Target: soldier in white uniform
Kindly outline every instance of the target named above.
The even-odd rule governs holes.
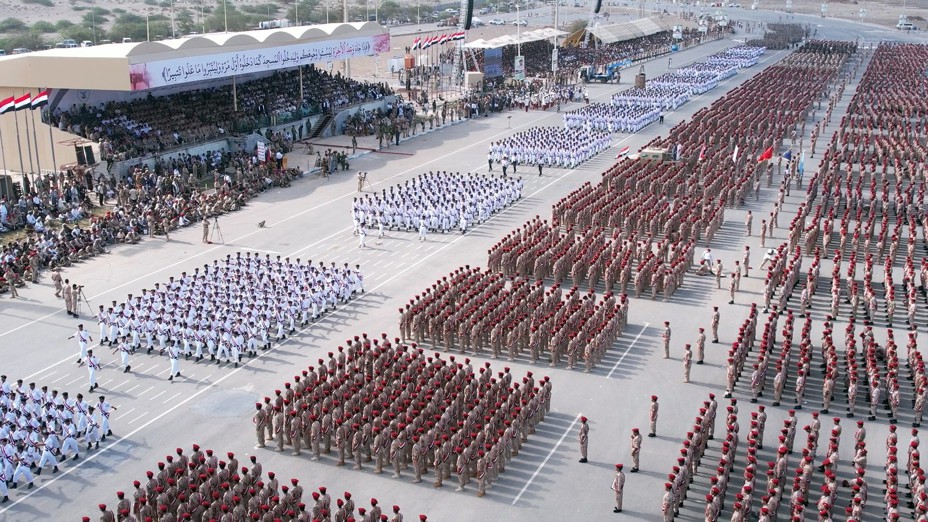
[[[76,363],[81,364],[86,359],[88,344],[92,342],[92,338],[89,333],[89,332],[84,329],[83,324],[79,324],[77,332],[68,338],[69,340],[76,338],[79,344],[79,357]]]

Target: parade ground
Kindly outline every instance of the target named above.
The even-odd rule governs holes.
[[[429,521],[631,520],[661,520],[660,505],[666,479],[697,410],[710,393],[724,393],[726,353],[752,302],[763,301],[762,281],[754,275],[742,281],[737,305],[728,305],[728,289],[716,290],[714,278],[691,275],[669,301],[631,298],[628,326],[592,374],[525,361],[491,360],[494,372],[508,367],[519,380],[528,370],[553,382],[552,410],[483,499],[475,496],[473,487],[456,493],[451,480],[441,489],[433,489],[431,477],[415,485],[409,473],[398,479],[336,465],[332,456],[311,463],[308,451],[299,456],[257,448],[252,419],[255,404],[355,335],[398,337],[399,307],[457,267],[487,265],[487,251],[501,238],[535,216],[550,219],[552,205],[587,181],[596,184],[624,146],[635,151],[790,53],[770,49],[755,67],[746,69],[636,134],[614,134],[611,148],[574,169],[545,169],[542,177],[531,165],[509,174],[524,178],[523,199],[465,233],[432,234],[420,242],[415,232],[388,231],[382,240],[370,234],[363,249],[353,231],[350,203],[359,196],[357,171],[368,172],[365,193],[379,192],[430,171],[486,173],[489,143],[534,126],[563,126],[562,115],[552,110],[496,113],[450,125],[378,151],[373,137],[359,140],[362,153],[350,159],[350,168],[326,179],[310,173],[286,189],[273,189],[250,201],[244,209],[222,216],[211,244],[203,244],[198,224],[172,233],[167,243],[160,236],[113,249],[108,253],[64,270],[62,276],[84,287],[80,320],[66,315],[48,277],[20,291],[20,299],[0,303],[0,355],[7,378],[83,394],[93,403],[102,394],[117,409],[109,420],[114,435],[57,474],[43,473],[31,491],[20,487],[0,509],[0,521],[97,519],[99,502],[114,503],[116,491],[131,492],[131,484],[177,448],[190,448],[193,442],[222,454],[231,450],[244,466],[252,454],[283,483],[296,476],[309,492],[324,484],[335,498],[350,490],[363,506],[373,497],[402,506],[407,522],[427,513]],[[237,367],[180,360],[181,377],[169,382],[167,358],[135,354],[131,374],[124,374],[109,346],[94,349],[102,364],[97,391],[88,394],[88,371],[74,363],[79,347],[70,337],[83,322],[96,340],[97,328],[92,311],[145,289],[238,252],[361,267],[365,293]],[[745,236],[745,214],[767,215],[777,196],[776,184],[738,208],[726,208],[724,224],[712,244],[713,253],[731,267],[747,244],[761,253],[758,238]],[[612,481],[616,462],[630,469],[629,438],[632,427],[647,431],[650,398],[657,395],[661,404],[656,438],[644,438],[640,472],[626,476],[624,513],[613,514]],[[799,15],[794,22],[818,27],[818,37],[873,43],[893,35],[890,30]],[[721,308],[720,344],[708,344],[705,365],[694,366],[690,383],[683,383],[682,344],[695,342],[698,327],[709,327],[713,305]],[[676,68],[738,44],[731,38],[703,44],[672,56]],[[796,191],[788,198],[767,244],[785,241],[786,227],[806,191]],[[618,90],[627,88],[635,71],[627,71],[620,85],[589,84],[590,100],[604,102]],[[581,416],[589,418],[589,463],[579,463],[578,430]],[[674,334],[670,360],[664,360],[661,337],[664,321],[670,321]],[[655,77],[668,69],[666,57],[644,64],[646,75]],[[875,448],[886,437],[887,423],[867,425]],[[677,520],[702,520],[702,510],[686,503]],[[318,140],[316,150],[348,144],[344,137]],[[769,408],[769,425],[781,424],[786,410]],[[776,21],[777,13],[746,12],[759,20]],[[469,356],[475,369],[490,359]],[[298,148],[290,161],[307,162]],[[798,414],[805,425],[811,408]]]

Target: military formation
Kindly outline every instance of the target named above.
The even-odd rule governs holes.
[[[544,359],[552,367],[556,367],[566,360],[566,369],[572,369],[582,363],[584,372],[591,373],[628,324],[628,298],[608,292],[598,298],[594,292],[583,294],[575,285],[565,293],[557,283],[547,290],[541,281],[515,277],[507,278],[497,272],[462,266],[418,295],[400,310],[400,330],[404,339],[411,339],[417,343],[431,342],[435,348],[497,358],[504,356],[511,361],[527,355],[532,364]]]
[[[377,229],[380,237],[388,230],[420,231],[448,233],[457,230],[465,233],[468,228],[484,222],[494,214],[509,206],[521,198],[524,184],[521,178],[503,178],[467,173],[441,171],[426,173],[374,195],[366,194],[360,198],[355,198],[352,204],[352,218],[356,235],[360,228]]]
[[[792,188],[801,190],[805,200],[790,223],[782,244],[769,248],[764,255],[763,303],[752,303],[727,352],[727,398],[739,393],[756,402],[789,409],[778,434],[766,432],[767,406],[759,403],[751,413],[746,452],[739,447],[738,400],[731,398],[717,467],[713,456],[708,475],[697,467],[706,459],[706,417],[715,407],[705,402],[669,476],[663,504],[664,521],[695,509],[704,520],[769,521],[785,516],[791,520],[928,520],[928,497],[925,473],[920,464],[919,430],[928,394],[928,377],[919,344],[925,314],[928,246],[924,236],[923,125],[912,125],[899,100],[916,105],[917,70],[928,61],[926,47],[888,44],[878,47],[818,167],[805,189],[801,162],[787,160],[771,218],[762,220],[761,241]],[[820,41],[806,51],[826,58],[842,57],[844,62],[821,96],[807,108],[814,123],[816,110],[824,113],[810,134],[803,126],[790,134],[791,144],[809,153],[804,137],[822,135],[848,85],[861,68],[865,58],[848,52],[852,44]],[[889,435],[877,466],[869,465],[867,422],[888,420]],[[705,503],[686,495],[694,486],[706,490]],[[899,441],[903,421],[913,427],[907,445]],[[746,253],[741,269],[746,277],[751,258]],[[751,237],[751,215],[744,224]]]
[[[356,470],[371,469],[376,475],[390,470],[394,479],[406,475],[417,483],[430,476],[435,488],[442,488],[446,480],[454,480],[457,492],[473,487],[477,496],[483,497],[550,410],[552,384],[548,376],[537,380],[530,371],[520,381],[506,368],[494,374],[489,362],[475,370],[467,357],[463,361],[437,353],[430,355],[421,348],[385,336],[371,339],[365,334],[349,340],[314,366],[309,367],[257,405],[253,419],[259,449],[271,444],[277,452],[289,447],[296,457],[307,451],[311,460],[332,459],[337,467],[350,465]]]
[[[493,171],[494,164],[499,166],[505,177],[511,168],[512,174],[516,174],[519,165],[531,165],[572,169],[608,148],[611,144],[611,136],[608,132],[595,130],[577,130],[554,127],[536,127],[525,131],[513,134],[498,141],[490,143],[488,154],[489,171]]]
[[[255,405],[254,423],[257,445],[346,466],[444,486],[447,479],[482,498],[550,409],[551,381],[528,372],[519,384],[508,368],[494,373],[487,362],[475,372],[467,355],[531,359],[591,372],[627,325],[629,296],[669,299],[691,271],[726,282],[731,304],[741,304],[741,278],[762,278],[763,301],[746,307],[747,316],[729,343],[722,437],[715,434],[718,404],[713,393],[704,401],[667,477],[661,510],[665,522],[696,506],[707,520],[774,520],[786,510],[791,521],[814,517],[827,522],[843,513],[852,522],[872,516],[877,495],[868,499],[866,424],[854,419],[853,448],[841,447],[843,417],[865,416],[893,423],[887,445],[882,518],[928,521],[928,494],[918,452],[918,433],[915,429],[900,479],[895,424],[905,419],[918,428],[928,396],[928,379],[917,341],[928,262],[915,255],[925,248],[923,149],[905,137],[924,128],[901,122],[889,104],[873,104],[881,78],[906,75],[889,57],[904,57],[903,63],[928,63],[928,54],[922,48],[888,47],[873,57],[876,71],[824,153],[823,167],[807,182],[799,158],[780,160],[776,172],[783,175],[771,214],[759,216],[760,251],[747,247],[727,271],[710,247],[725,219],[725,209],[759,197],[764,177],[773,189],[774,158],[754,160],[778,138],[810,154],[861,61],[853,43],[813,41],[649,146],[666,149],[679,162],[624,161],[608,169],[599,185],[586,184],[555,204],[550,222],[537,216],[490,248],[487,269],[460,267],[417,295],[400,311],[399,338],[355,336]],[[356,510],[334,512],[323,487],[310,510],[290,488],[272,489],[247,467],[237,476],[233,464],[185,457],[175,474],[189,479],[182,488],[172,474],[136,495],[149,500],[119,505],[118,514],[99,507],[108,520],[248,519],[263,520],[350,520]],[[513,192],[511,179],[499,178],[459,183],[431,174],[393,192],[356,201],[352,211],[357,228],[383,226],[391,200],[414,207],[414,217],[390,217],[391,226],[447,231],[455,220],[420,210],[441,207],[442,191],[463,194]],[[572,167],[597,152],[599,138],[571,143],[545,130],[534,129],[512,140],[492,144],[488,160],[508,171],[526,163]],[[681,101],[678,85],[701,90],[738,67],[752,66],[761,52],[744,47],[658,81],[632,107],[660,98],[658,106],[672,108]],[[670,321],[664,323],[664,354],[682,346],[685,383],[693,365],[704,363],[706,331],[671,335]],[[766,432],[767,405],[756,404],[746,436],[741,438],[737,393],[752,402],[791,408],[779,432]],[[770,244],[791,189],[807,193],[781,244]],[[623,512],[625,464],[616,464],[612,482],[615,514]],[[641,471],[642,431],[633,428],[630,474]],[[588,462],[590,427],[587,417],[579,417],[580,463]],[[828,107],[805,149],[806,121],[825,101]],[[659,403],[651,396],[647,436],[657,437]],[[357,510],[358,520],[377,520],[385,516],[374,501],[371,510]],[[711,342],[720,342],[718,306],[711,314]],[[893,103],[914,97],[901,88],[890,91]],[[474,195],[487,211],[503,200]],[[704,501],[692,495],[695,485],[708,481]],[[753,242],[753,217],[749,212],[744,228]],[[316,317],[311,298],[301,317]],[[905,335],[893,335],[892,325],[907,324]],[[902,260],[903,278],[896,284],[893,271]],[[425,352],[425,344],[458,355]],[[819,273],[831,261],[831,281]],[[706,245],[698,264],[695,258],[698,243]],[[862,280],[856,279],[858,259],[864,267]],[[844,339],[834,333],[845,319]],[[831,301],[820,295],[830,282]],[[574,127],[593,127],[578,118]]]
[[[34,382],[26,384],[21,378],[14,383],[9,382],[6,375],[0,375],[0,462],[0,505],[9,502],[9,489],[18,489],[21,485],[26,489],[33,489],[35,477],[48,470],[53,474],[59,473],[59,466],[68,460],[77,461],[83,450],[87,452],[99,448],[99,444],[113,434],[110,428],[110,417],[118,408],[110,403],[105,396],[87,397],[79,393],[74,397],[44,385],[40,387]]]
[[[704,93],[716,87],[720,81],[733,75],[741,68],[755,65],[765,49],[761,47],[738,46],[709,57],[705,62],[694,63],[647,81],[646,87],[628,89],[613,96],[609,104],[590,104],[564,114],[565,127],[601,131],[634,133],[652,123],[663,120],[663,111],[677,109],[695,95]]]
[[[254,454],[241,464],[233,452],[227,452],[224,458],[210,449],[203,450],[197,443],[188,454],[181,447],[157,464],[157,471],[147,471],[145,480],[134,480],[130,492],[117,491],[113,503],[97,505],[101,522],[160,522],[225,520],[275,522],[348,521],[352,520],[402,522],[405,514],[397,504],[387,508],[376,499],[357,500],[347,491],[340,496],[328,493],[327,487],[321,486],[307,495],[299,479],[280,480],[272,470],[266,473]],[[425,514],[418,516],[419,522],[428,522]],[[85,516],[82,521],[89,522],[92,518]]]
[[[152,289],[143,289],[138,296],[129,295],[123,303],[113,302],[108,308],[100,304],[97,316],[100,346],[107,345],[120,355],[120,367],[128,374],[131,370],[131,356],[144,350],[147,355],[154,351],[169,358],[172,364],[171,379],[177,377],[179,358],[203,360],[237,367],[244,357],[255,357],[260,350],[269,349],[273,342],[281,342],[301,327],[315,321],[364,291],[363,276],[359,266],[314,264],[310,261],[239,252],[172,278],[163,284],[157,282]],[[81,324],[75,334],[80,350],[77,363],[87,364],[89,369],[100,362],[87,357],[92,336]]]

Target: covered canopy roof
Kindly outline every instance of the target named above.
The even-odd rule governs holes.
[[[569,33],[548,27],[529,31],[523,31],[519,34],[504,35],[499,37],[488,40],[480,39],[464,44],[465,48],[481,49],[496,48],[510,45],[554,38],[556,36],[563,36]]]
[[[586,29],[605,44],[629,40],[652,35],[660,32],[672,30],[672,26],[660,19],[650,18],[643,18],[636,20],[616,24],[602,25],[597,25]]]
[[[88,47],[59,48],[0,57],[0,85],[8,87],[101,90],[134,90],[130,80],[130,70],[134,64],[208,58],[212,55],[220,56],[230,53],[262,51],[269,54],[290,46],[320,42],[387,35],[386,29],[376,22],[342,23],[225,33],[215,33],[151,42],[115,43]],[[281,61],[281,68],[299,65],[296,63]],[[270,59],[263,59],[268,69],[274,68]]]

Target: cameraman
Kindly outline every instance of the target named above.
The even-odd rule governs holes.
[[[364,184],[367,180],[367,173],[362,171],[359,171],[357,176],[358,182],[358,187],[357,191],[359,192],[363,192],[363,188]]]

